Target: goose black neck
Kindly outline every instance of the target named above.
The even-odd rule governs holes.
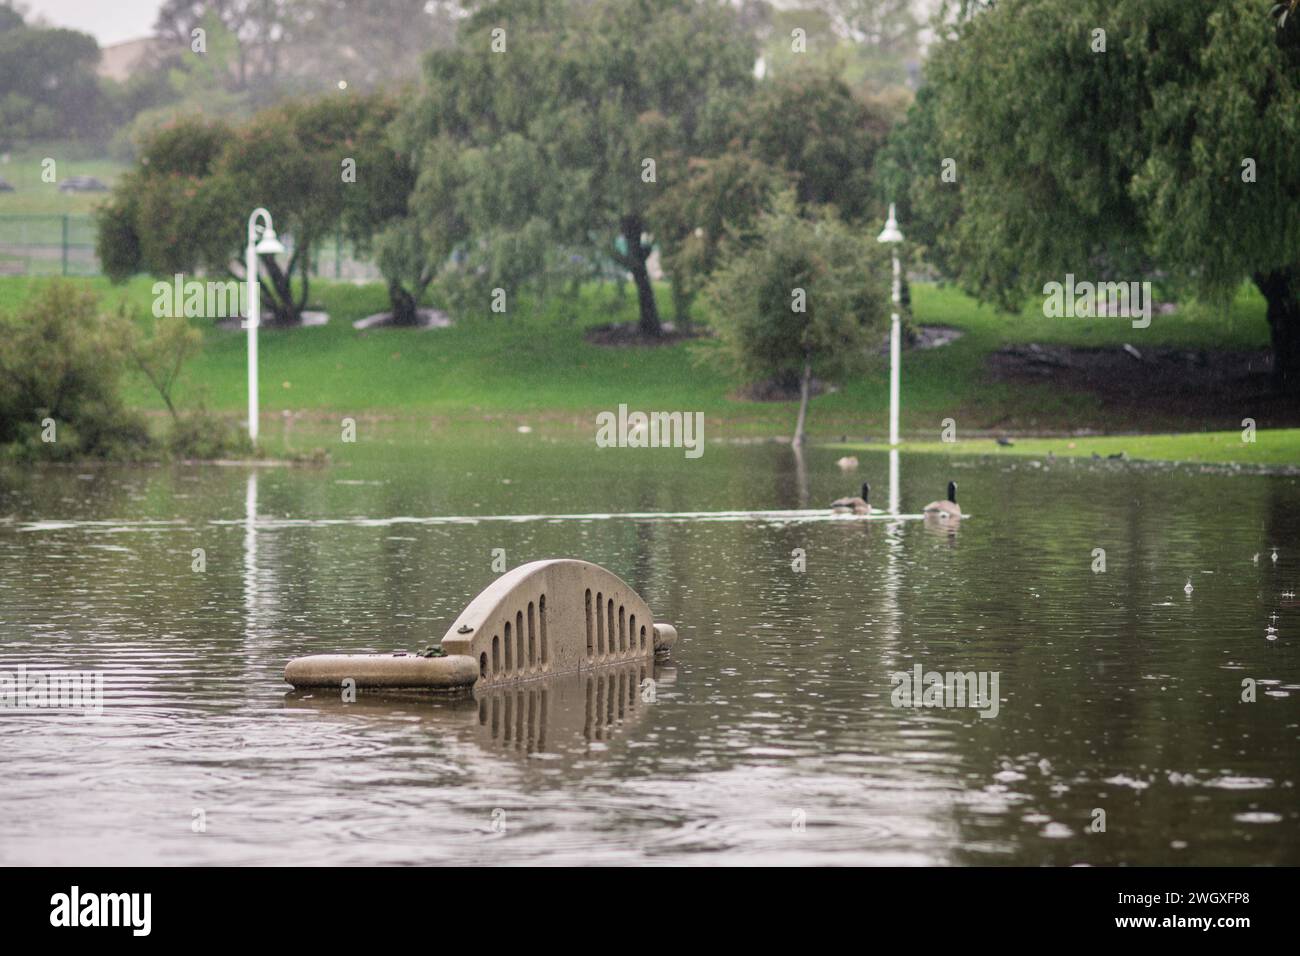
[[[861,488],[861,496],[864,502],[869,500],[869,484],[864,482]]]
[[[957,500],[956,498],[957,484],[954,480],[948,483],[948,499],[951,503],[956,504]]]

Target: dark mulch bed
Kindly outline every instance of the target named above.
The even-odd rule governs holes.
[[[663,323],[661,336],[646,336],[641,334],[638,323],[611,323],[589,328],[585,334],[585,340],[592,344],[609,347],[655,347],[669,345],[707,336],[707,330],[697,329],[680,332],[672,322]]]
[[[731,393],[729,397],[735,400],[761,402],[783,402],[800,401],[800,386],[798,382],[790,383],[777,380],[768,380],[763,382],[744,386]],[[839,387],[814,377],[810,382],[810,397],[837,392]]]
[[[1152,418],[1179,419],[1199,427],[1239,428],[1243,417],[1256,417],[1261,427],[1300,426],[1300,399],[1275,395],[1270,386],[1270,357],[1268,351],[1216,351],[1171,347],[1135,348],[1131,346],[1098,348],[1030,344],[1003,348],[988,356],[988,366],[994,379],[1015,382],[1049,382],[1063,390],[1087,392],[1097,396],[1106,408],[1140,422]]]
[[[962,337],[965,333],[961,330],[953,327],[941,325],[919,325],[904,329],[903,340],[901,344],[904,350],[923,350],[945,346]],[[886,329],[878,353],[888,357],[890,348],[890,333]]]

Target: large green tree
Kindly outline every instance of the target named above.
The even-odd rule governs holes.
[[[678,328],[688,328],[690,305],[720,261],[724,243],[748,239],[760,214],[769,207],[775,194],[791,182],[781,170],[756,159],[738,147],[713,158],[694,158],[687,163],[678,182],[670,183],[649,209],[650,222],[663,253],[662,262],[671,280]]]
[[[95,71],[101,53],[93,37],[73,30],[25,26],[19,14],[10,7],[0,7],[3,17],[0,21],[0,148],[6,148],[20,142],[45,139],[96,138],[105,131],[104,99]]]
[[[939,263],[973,293],[1011,308],[1068,272],[1095,278],[1139,279],[1157,270],[1185,279],[1205,295],[1226,296],[1250,278],[1266,297],[1276,387],[1292,394],[1300,392],[1300,169],[1295,150],[1300,138],[1300,53],[1278,33],[1264,6],[1208,0],[1002,0],[995,4],[971,4],[933,51],[925,74],[932,90],[919,100],[889,150],[898,188],[905,193],[915,230],[932,243]],[[955,183],[942,179],[944,160],[953,160]]]
[[[462,188],[451,196],[442,190],[416,191],[419,215],[434,218],[446,202],[457,203],[471,235],[461,248],[485,272],[496,270],[515,281],[553,268],[556,249],[612,259],[631,274],[637,288],[642,333],[659,335],[661,324],[647,265],[653,246],[648,209],[672,173],[662,166],[716,153],[725,145],[731,117],[752,86],[755,46],[730,5],[710,0],[506,0],[485,5],[466,22],[453,49],[433,52],[426,65],[426,89],[411,127],[423,143],[442,143],[430,162],[444,164],[449,146],[460,158]]]
[[[730,117],[724,132],[733,139],[718,157],[693,157],[669,164],[660,195],[649,208],[649,220],[673,288],[676,315],[680,324],[688,317],[691,300],[716,265],[722,242],[733,234],[744,234],[778,191],[788,185],[795,187],[799,204],[805,207],[829,205],[848,223],[877,222],[881,211],[875,179],[875,160],[887,137],[889,122],[882,109],[853,92],[846,83],[824,66],[803,66],[759,82],[741,111]]]
[[[243,278],[246,223],[251,210],[263,205],[272,212],[278,233],[292,239],[292,249],[284,263],[265,256],[259,281],[270,322],[289,325],[299,322],[309,296],[312,257],[321,242],[345,222],[345,211],[366,194],[371,215],[383,215],[382,196],[393,189],[398,195],[392,206],[399,210],[409,186],[385,141],[385,128],[396,113],[393,104],[376,96],[334,96],[312,101],[293,102],[262,112],[241,127],[190,120],[159,130],[145,142],[139,165],[124,175],[99,213],[97,248],[105,272],[118,282],[140,271],[167,277],[175,273],[199,273]]]
[[[858,222],[868,217],[874,222],[880,211],[873,180],[876,155],[885,143],[891,122],[882,109],[855,94],[845,82],[823,67],[805,66],[760,83],[747,112],[742,135],[751,153],[765,162],[785,170],[795,182],[800,203],[832,204],[845,221]]]

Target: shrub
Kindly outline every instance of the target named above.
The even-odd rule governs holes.
[[[66,460],[81,457],[138,458],[149,453],[151,442],[143,420],[122,405],[119,386],[126,364],[125,346],[129,333],[119,315],[102,311],[97,296],[66,281],[52,281],[40,287],[16,312],[0,316],[0,443],[10,456],[25,459]]]
[[[186,459],[211,460],[243,456],[251,453],[252,447],[246,433],[227,420],[204,409],[200,408],[181,413],[175,417],[166,443],[169,454],[177,458]]]
[[[801,443],[812,376],[842,374],[863,366],[873,333],[888,323],[888,276],[879,244],[844,225],[830,209],[811,210],[801,216],[793,192],[780,193],[772,211],[760,215],[751,240],[729,244],[705,291],[712,310],[719,347],[709,352],[752,383],[770,377],[801,383],[801,402],[794,442]]]

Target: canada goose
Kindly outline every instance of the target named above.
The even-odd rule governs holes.
[[[868,502],[869,496],[869,484],[864,482],[861,489],[861,497],[844,497],[831,502],[831,510],[837,513],[849,513],[864,515],[871,513],[871,507]]]
[[[942,518],[962,518],[962,511],[956,500],[957,483],[951,480],[948,484],[948,496],[947,500],[934,501],[924,507],[925,514]]]

